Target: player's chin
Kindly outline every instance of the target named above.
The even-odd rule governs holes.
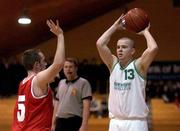
[[[123,59],[123,55],[118,55],[118,59],[120,60]]]
[[[45,70],[47,68],[43,67],[45,68],[41,68],[41,71]]]
[[[46,66],[41,66],[41,69],[40,70],[42,71],[46,69]]]

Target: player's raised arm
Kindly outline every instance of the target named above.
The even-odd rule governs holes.
[[[57,46],[55,54],[53,63],[45,70],[40,72],[41,73],[38,73],[34,82],[35,86],[39,87],[41,89],[46,90],[47,88],[47,84],[51,82],[59,72],[62,68],[64,63],[65,58],[65,54],[64,37],[63,32],[61,28],[59,27],[59,23],[60,22],[56,21],[56,25],[52,20],[47,20],[47,24],[50,29],[50,31],[56,35],[57,37]]]
[[[113,33],[114,33],[118,30],[121,29],[121,22],[123,15],[124,14],[122,14],[119,19],[115,21],[115,22],[108,30],[104,32],[102,36],[97,40],[96,45],[101,58],[103,61],[107,66],[110,70],[111,70],[113,63],[114,62],[116,58],[111,52],[107,45],[108,44]]]
[[[139,68],[139,71],[144,75],[146,75],[148,68],[154,59],[157,54],[158,50],[158,46],[155,40],[149,31],[150,24],[146,29],[139,33],[140,34],[144,35],[145,38],[147,43],[147,47],[145,51],[143,53],[140,58],[137,59],[136,64],[137,68]]]

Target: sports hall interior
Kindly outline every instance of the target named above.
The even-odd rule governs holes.
[[[148,14],[150,21],[150,31],[156,40],[159,47],[159,51],[155,60],[156,62],[154,67],[151,71],[157,70],[162,67],[166,68],[167,67],[175,69],[175,72],[171,71],[170,73],[164,68],[165,72],[156,75],[163,75],[156,77],[152,72],[150,80],[147,84],[147,101],[150,111],[148,118],[149,131],[180,131],[180,103],[178,98],[180,93],[180,52],[179,54],[180,46],[180,4],[179,0],[115,0],[124,3],[117,6],[113,5],[105,10],[99,11],[97,15],[83,16],[83,17],[77,14],[72,16],[73,18],[62,15],[64,21],[62,28],[64,31],[66,51],[66,57],[73,57],[78,58],[81,63],[85,62],[93,64],[101,65],[102,63],[96,48],[96,42],[103,32],[111,26],[114,22],[123,12],[136,7],[143,8]],[[49,31],[45,24],[46,20],[39,20],[36,24],[32,22],[30,25],[21,26],[17,24],[15,29],[9,22],[11,15],[6,12],[5,7],[9,6],[8,10],[13,10],[21,7],[25,5],[28,6],[25,0],[23,4],[17,4],[17,7],[13,4],[5,2],[0,5],[0,9],[3,16],[9,18],[3,19],[0,23],[1,30],[0,32],[3,33],[0,37],[0,55],[1,62],[5,59],[5,62],[14,62],[14,60],[19,60],[22,53],[25,49],[32,48],[38,48],[43,52],[48,59],[48,62],[51,62],[56,48],[56,39]],[[11,94],[2,94],[2,88],[0,88],[0,131],[11,131],[12,116],[16,95],[16,90]],[[146,47],[146,41],[142,36],[126,31],[119,31],[112,36],[109,46],[113,53],[115,53],[117,39],[125,36],[132,38],[135,42],[136,50],[136,58],[140,55]],[[107,110],[104,110],[104,115],[99,115],[97,109],[95,112],[92,108],[92,113],[90,117],[88,131],[107,131],[109,122]],[[98,80],[97,84],[98,87],[93,89],[93,95],[99,103],[108,99],[108,78],[106,78],[106,83],[101,85]],[[37,4],[37,6],[31,9],[30,14],[34,15],[34,19],[38,19],[41,14],[37,11],[42,9],[46,6],[46,2],[49,2],[52,9],[58,6],[54,3],[61,0],[41,0],[38,2],[30,2],[31,0],[27,0],[27,3],[35,4]],[[56,16],[58,11],[62,14],[64,13],[56,9],[49,13],[45,12],[53,17],[43,17],[47,19],[52,18],[53,20],[58,19],[61,26],[61,18]],[[178,89],[176,93],[170,96],[162,93],[168,85],[169,91],[171,91],[175,88]],[[110,2],[114,0],[101,0],[98,4],[103,6],[103,1]],[[91,0],[76,0],[78,1],[87,3]],[[33,25],[37,29],[29,28],[31,32],[28,32],[28,26],[32,27]],[[68,15],[73,13],[73,7],[71,11]],[[94,9],[99,9],[97,5]],[[92,75],[90,80],[94,80]],[[75,2],[71,3],[78,6]],[[93,7],[92,2],[89,6]],[[68,1],[64,0],[62,1],[66,3]],[[154,89],[154,93],[150,91]],[[17,38],[21,41],[16,41]],[[77,7],[81,9],[81,6]],[[16,31],[17,28],[21,28]],[[78,22],[72,21],[77,20]],[[75,13],[76,8],[74,8]]]

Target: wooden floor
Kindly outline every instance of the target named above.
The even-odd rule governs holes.
[[[153,99],[151,103],[152,107],[152,123],[153,131],[180,131],[180,108],[178,108],[173,104],[166,104],[161,100],[157,99]],[[4,99],[0,98],[0,131],[11,131],[12,115],[15,99],[14,97],[10,97],[12,98]],[[95,118],[90,118],[89,125],[89,131],[106,131],[108,130],[108,126],[109,120],[108,118],[99,119]]]
[[[13,112],[14,105],[15,101],[15,97],[10,97],[12,98],[4,99],[0,98],[0,131],[11,131],[12,116]],[[94,118],[92,117],[89,122],[89,128],[88,126],[89,131],[106,131],[108,130],[108,126],[109,120],[108,118],[98,119],[99,118]]]
[[[152,105],[152,117],[153,131],[180,131],[180,108],[176,108],[178,107],[173,103],[169,104],[164,103],[163,101],[158,99],[154,99],[154,101],[153,99],[151,103]]]

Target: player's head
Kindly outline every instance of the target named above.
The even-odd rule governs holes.
[[[117,46],[116,50],[118,59],[121,60],[127,60],[132,58],[135,52],[135,50],[134,41],[129,38],[125,37],[122,38],[117,41]]]
[[[24,66],[26,69],[27,70],[31,70],[37,73],[40,71],[44,70],[46,67],[47,63],[45,61],[45,57],[43,53],[39,50],[35,49],[28,49],[30,50],[26,50],[23,54],[22,58],[22,62]]]
[[[63,72],[64,70],[64,74],[68,80],[69,78],[70,80],[75,78],[77,75],[78,66],[78,62],[77,59],[73,58],[66,58],[65,62],[64,63]]]

